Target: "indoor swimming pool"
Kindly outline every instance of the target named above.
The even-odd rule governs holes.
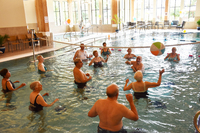
[[[49,69],[55,70],[47,73],[48,77],[40,79],[40,81],[43,86],[43,90],[41,94],[48,92],[49,96],[45,98],[49,104],[56,98],[60,99],[52,106],[44,109],[43,114],[33,114],[28,108],[30,103],[29,96],[32,91],[29,86],[31,82],[39,80],[40,77],[37,71],[37,62],[32,64],[33,57],[29,57],[0,63],[0,69],[7,68],[11,73],[11,80],[14,81],[18,80],[22,83],[26,83],[26,86],[14,92],[11,102],[17,109],[6,111],[0,111],[0,133],[12,132],[25,133],[29,132],[32,133],[38,132],[45,133],[60,133],[64,132],[69,133],[96,133],[99,121],[99,117],[91,118],[87,116],[88,112],[96,101],[101,98],[106,98],[106,87],[112,83],[116,83],[119,87],[119,93],[118,102],[130,108],[128,101],[126,99],[125,94],[132,93],[133,95],[133,90],[127,91],[123,91],[125,80],[129,78],[129,84],[135,81],[133,71],[130,65],[125,64],[124,56],[127,52],[127,48],[113,48],[112,54],[109,58],[107,63],[105,63],[103,68],[95,68],[92,66],[89,67],[89,61],[84,63],[82,69],[85,73],[90,73],[93,79],[87,83],[87,87],[84,91],[78,90],[74,83],[73,70],[74,66],[73,59],[76,50],[64,52],[70,48],[65,48],[60,50],[42,54],[44,58],[54,56],[44,61],[45,66]],[[200,44],[193,44],[189,45],[181,45],[176,47],[181,59],[179,63],[164,61],[164,57],[171,52],[172,47],[165,47],[165,53],[160,56],[151,55],[150,48],[132,48],[132,53],[143,58],[142,62],[145,68],[145,72],[142,81],[157,82],[160,70],[164,68],[165,72],[163,75],[161,85],[158,87],[148,89],[149,99],[140,99],[135,102],[139,117],[139,121],[133,121],[123,118],[123,124],[125,129],[131,133],[135,131],[142,132],[153,133],[172,132],[170,133],[196,132],[193,123],[193,118],[197,111],[199,111],[200,99],[199,87],[200,73]],[[165,46],[170,45],[175,45],[190,42],[195,40],[200,41],[200,33],[191,33],[183,34],[183,32],[144,32],[137,34],[132,32],[122,36],[114,36],[106,41],[108,47],[136,47],[151,46],[152,43],[157,41],[162,42]],[[100,53],[100,48],[89,47],[85,50],[90,54],[96,49]],[[0,110],[6,110],[5,101],[0,101]],[[101,46],[105,39],[89,45],[96,46]],[[65,110],[57,111],[54,109],[58,106],[65,107]],[[87,101],[82,97],[88,97]],[[193,58],[188,56],[193,54]]]

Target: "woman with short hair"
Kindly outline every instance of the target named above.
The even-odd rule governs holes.
[[[137,99],[142,98],[147,98],[148,92],[147,93],[148,88],[151,88],[160,86],[161,82],[162,74],[164,73],[164,69],[160,70],[162,71],[159,70],[159,77],[157,83],[155,82],[151,82],[145,81],[145,82],[141,79],[143,79],[143,75],[141,71],[140,70],[135,73],[134,78],[135,80],[136,78],[136,82],[134,82],[130,83],[127,87],[127,83],[129,82],[129,79],[126,79],[126,82],[123,90],[125,91],[128,90],[133,89],[135,98]]]
[[[49,107],[53,105],[55,105],[53,104],[59,100],[58,98],[54,100],[51,104],[47,104],[45,99],[42,97],[50,94],[46,93],[42,95],[41,96],[40,92],[43,88],[42,89],[42,84],[38,81],[34,81],[36,82],[32,82],[30,85],[30,87],[33,91],[32,93],[31,91],[30,98],[30,103],[29,110],[30,110],[34,112],[38,112],[44,109],[42,108],[45,107]]]

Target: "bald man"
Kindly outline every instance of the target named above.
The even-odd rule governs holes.
[[[79,89],[83,89],[86,85],[87,82],[92,79],[92,76],[88,73],[85,74],[81,69],[81,68],[83,65],[83,63],[81,59],[78,58],[74,60],[75,68],[74,66],[73,73],[74,77],[75,81],[74,79],[75,84],[77,84],[77,86]],[[89,78],[86,77],[88,76]]]
[[[141,56],[137,56],[136,61],[128,61],[124,62],[131,65],[132,63],[132,67],[131,67],[133,70],[133,72],[137,72],[135,71],[140,70],[143,72],[144,72],[144,66],[142,62],[142,57]]]
[[[138,114],[133,101],[133,97],[132,94],[126,94],[126,98],[130,104],[131,110],[129,109],[125,106],[119,103],[118,104],[117,98],[118,100],[119,91],[118,87],[116,84],[112,84],[107,87],[107,92],[106,90],[107,95],[107,99],[100,99],[96,101],[96,102],[88,113],[88,116],[91,117],[96,117],[98,114],[100,121],[98,127],[98,133],[109,133],[113,132],[118,133],[118,132],[122,133],[126,133],[127,131],[124,129],[123,128],[122,118],[125,117],[132,120],[137,121],[138,119]]]

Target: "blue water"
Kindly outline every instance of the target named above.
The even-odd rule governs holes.
[[[57,51],[43,54],[44,57],[48,57],[62,53],[66,54],[47,59],[44,63],[48,69],[53,69],[54,71],[47,73],[49,77],[41,79],[43,90],[41,93],[49,92],[49,97],[45,97],[48,103],[53,102],[55,98],[59,98],[60,100],[52,106],[44,109],[44,115],[33,114],[28,110],[29,102],[29,97],[31,90],[29,87],[30,83],[39,79],[39,75],[37,73],[37,63],[35,64],[30,62],[34,58],[30,57],[22,59],[0,63],[0,69],[7,67],[11,73],[11,80],[13,81],[18,80],[27,84],[26,86],[14,92],[11,103],[16,106],[16,110],[4,111],[0,111],[0,132],[28,132],[32,133],[39,132],[46,132],[50,133],[61,132],[84,133],[95,133],[99,122],[99,118],[88,118],[87,113],[98,98],[106,98],[106,87],[112,83],[116,83],[119,87],[120,91],[119,93],[118,102],[123,104],[129,108],[129,104],[126,99],[125,94],[134,92],[132,90],[124,92],[123,89],[126,79],[129,78],[130,83],[135,81],[133,77],[134,75],[130,65],[127,65],[123,62],[127,61],[122,57],[127,53],[125,49],[121,49],[121,53],[115,48],[110,58],[103,68],[93,68],[93,66],[88,66],[89,62],[85,62],[82,68],[83,71],[92,75],[92,81],[88,81],[88,86],[84,92],[77,90],[73,82],[74,81],[73,72],[74,64],[72,60],[75,51],[65,53],[65,49]],[[164,61],[164,57],[171,52],[171,47],[166,47],[166,52],[162,55],[157,57],[151,54],[149,48],[138,48],[132,49],[132,53],[143,57],[143,63],[145,67],[145,72],[143,78],[144,81],[157,82],[159,70],[163,68],[167,71],[163,74],[161,87],[151,88],[148,90],[149,94],[149,98],[135,101],[135,105],[138,111],[139,116],[139,120],[135,122],[124,118],[123,120],[124,128],[130,132],[139,129],[142,131],[151,133],[154,132],[171,132],[175,133],[184,132],[194,132],[193,119],[194,115],[199,109],[199,96],[200,60],[198,56],[200,53],[200,44],[192,44],[194,45],[177,46],[177,51],[180,55],[181,60],[179,63],[175,63]],[[198,34],[184,34],[160,33],[153,32],[144,34],[136,35],[134,40],[131,40],[132,34],[120,37],[113,37],[107,41],[107,46],[122,46],[126,47],[133,46],[150,46],[154,42],[153,38],[157,41],[159,40],[167,46],[169,44],[177,44],[181,38],[187,40],[198,39]],[[53,109],[60,105],[66,107],[66,110],[62,111],[57,111]],[[0,101],[0,110],[5,109],[5,101]],[[101,51],[97,48],[88,48],[87,50],[91,55],[93,50]],[[94,44],[94,45],[102,46],[102,40]],[[86,100],[82,100],[84,96],[89,98]],[[166,36],[167,41],[163,42]],[[189,57],[189,55],[193,55],[193,57]]]

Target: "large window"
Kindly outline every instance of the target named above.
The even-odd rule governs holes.
[[[119,17],[124,23],[125,21],[125,0],[120,0],[120,13]]]
[[[103,5],[103,24],[111,24],[111,0],[104,0],[102,1]]]
[[[157,16],[156,17],[156,21],[164,21],[165,11],[165,0],[157,0],[157,5],[156,12]]]
[[[69,20],[69,13],[68,6],[68,2],[67,1],[63,1],[63,16],[65,23],[67,20],[68,18]]]
[[[92,0],[91,9],[92,14],[91,12],[92,16],[92,24],[99,24],[99,17],[100,19],[99,14],[99,0]]]
[[[54,1],[53,4],[54,11],[55,23],[57,25],[61,25],[61,21],[60,10],[60,2],[58,1]]]
[[[197,0],[185,0],[184,2],[185,6],[184,4],[185,8],[184,6],[184,13],[183,11],[184,16],[184,18],[183,16],[184,20],[190,21],[194,21],[195,17],[196,4]]]
[[[83,20],[83,24],[89,23],[88,22],[88,3],[85,2],[85,0],[82,0],[81,3],[81,19]]]
[[[144,3],[144,15],[145,21],[152,21],[153,19],[153,0],[145,0]]]
[[[73,1],[72,3],[73,9],[73,23],[76,24],[78,23],[78,2],[77,1]]]
[[[134,12],[134,22],[136,17],[137,22],[138,21],[142,20],[141,19],[141,0],[135,0],[134,7],[135,11]]]
[[[181,0],[171,0],[170,3],[170,20],[179,20],[180,14],[180,10]]]
[[[119,16],[123,23],[125,22],[129,22],[130,20],[130,0],[120,0],[120,16]]]

